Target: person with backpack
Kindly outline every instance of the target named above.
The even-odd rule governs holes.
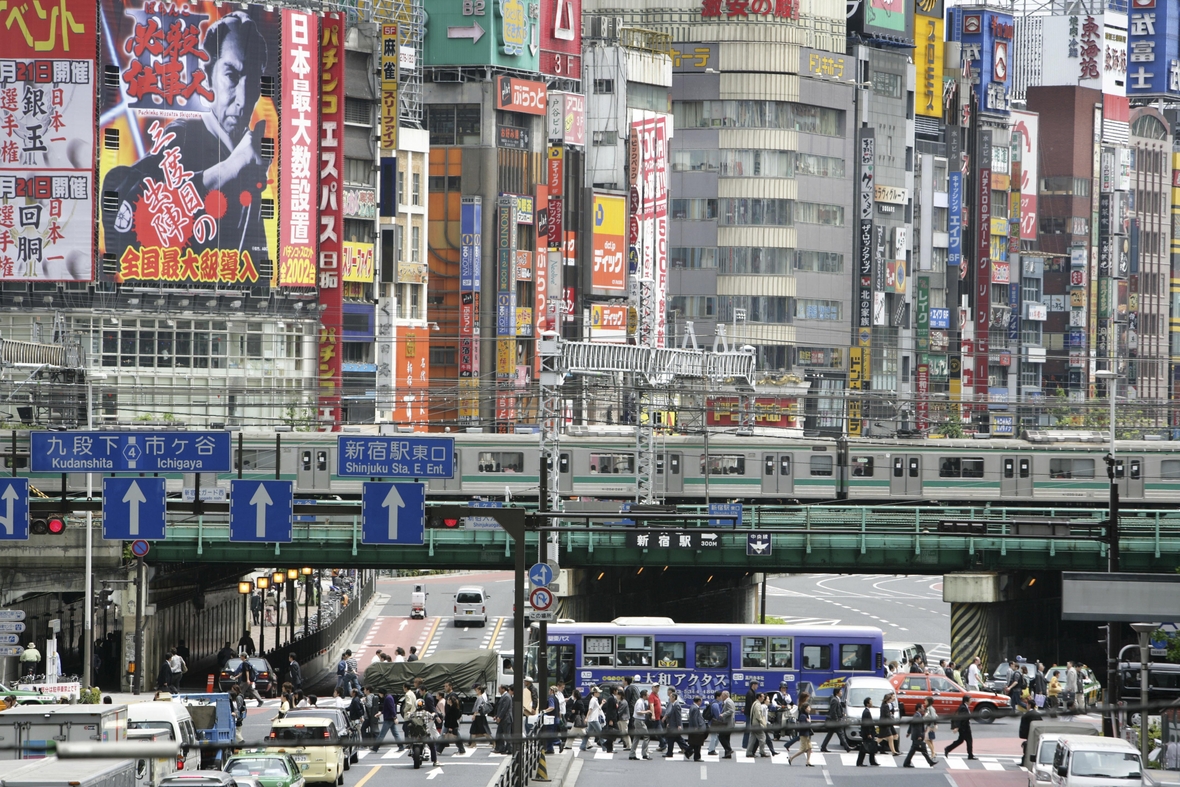
[[[230,700],[231,713],[235,726],[235,740],[239,741],[243,740],[241,730],[247,712],[245,702],[241,695],[240,691],[237,684],[231,686],[229,694]]]
[[[469,732],[472,742],[472,747],[476,748],[478,740],[491,740],[491,731],[487,716],[492,712],[493,707],[487,696],[484,686],[477,684],[474,689],[476,695],[473,706],[472,721]]]
[[[431,764],[437,766],[438,762],[438,754],[433,739],[435,727],[434,714],[426,709],[424,700],[416,700],[416,709],[409,717],[406,722],[406,736],[412,747],[424,746],[429,749]],[[421,755],[415,753],[415,768]]]
[[[639,696],[639,687],[635,684],[643,678],[637,674],[632,677],[628,676],[624,677],[624,696],[629,708],[634,709]],[[629,732],[634,730],[635,726],[635,719],[633,714],[630,720]]]
[[[346,652],[341,654],[336,666],[336,680],[335,689],[343,692],[348,685],[347,672],[348,668]]]
[[[1009,677],[1004,689],[1004,693],[1009,696],[1014,711],[1020,706],[1021,694],[1024,687],[1022,683],[1022,674],[1015,661],[1009,661]]]
[[[259,708],[264,704],[255,687],[256,673],[247,655],[243,652],[240,656],[240,663],[231,677],[235,679],[240,692],[245,697],[250,697],[256,700]]]

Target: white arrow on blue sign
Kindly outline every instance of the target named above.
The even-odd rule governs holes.
[[[545,563],[536,563],[529,569],[528,574],[529,579],[534,587],[546,587],[554,580],[554,573],[551,566]]]
[[[291,481],[271,480],[232,479],[230,491],[230,542],[289,543],[293,537],[293,486]]]
[[[767,556],[772,554],[772,545],[771,534],[767,533],[748,533],[746,549],[747,556]]]
[[[29,536],[29,517],[28,494],[29,482],[27,478],[15,478],[10,477],[0,479],[0,529],[0,540],[27,540]]]
[[[362,544],[396,544],[419,545],[424,544],[425,522],[425,488],[424,484],[364,482],[362,496]]]
[[[131,540],[135,539],[164,540],[166,536],[166,483],[164,478],[129,478],[103,477],[103,539],[108,540]]]

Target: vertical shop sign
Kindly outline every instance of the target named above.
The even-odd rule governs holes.
[[[318,25],[314,15],[297,11],[283,10],[283,116],[281,146],[282,155],[279,169],[281,217],[278,281],[280,286],[315,287],[315,234],[318,228],[316,202],[318,131],[319,84]]]
[[[319,234],[318,283],[321,312],[320,319],[318,371],[320,421],[337,432],[341,424],[342,360],[340,343],[343,329],[342,253],[343,249],[343,202],[341,195],[343,160],[344,94],[344,22],[342,13],[333,12],[324,15],[321,20],[320,55],[321,98],[320,102],[319,213]]]
[[[397,24],[383,24],[381,40],[382,45],[381,58],[381,148],[383,152],[396,151],[398,136],[398,96],[400,63],[399,58],[399,28]]]

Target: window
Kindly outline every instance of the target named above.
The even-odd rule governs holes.
[[[845,220],[844,208],[842,206],[803,202],[799,202],[795,204],[794,221],[798,223],[815,224],[830,226],[844,226]]]
[[[1057,479],[1093,479],[1095,464],[1094,459],[1069,458],[1052,458],[1050,462],[1050,478]]]
[[[636,635],[619,635],[617,639],[617,666],[646,667],[652,666],[652,655],[653,637]]]
[[[709,475],[745,475],[745,455],[705,455],[701,454],[700,459],[700,473],[704,475],[707,461]]]
[[[418,263],[421,259],[421,227],[416,225],[411,227],[411,234],[410,257],[411,262]]]
[[[686,172],[703,171],[715,172],[720,170],[721,150],[672,150],[669,159],[672,171]]]
[[[350,97],[346,97],[344,108],[344,119],[346,123],[368,126],[372,126],[372,104],[369,100]]]
[[[844,113],[838,110],[786,102],[747,100],[713,100],[709,101],[673,101],[673,108],[675,128],[696,128],[717,127],[791,129],[802,132],[819,134],[827,136],[839,136],[842,132]]]
[[[943,457],[940,461],[939,470],[939,477],[946,478],[984,478],[984,463],[982,458]]]
[[[1160,473],[1161,480],[1180,480],[1180,460],[1171,459],[1173,460],[1161,460]]]
[[[742,666],[745,668],[765,668],[767,665],[767,639],[764,637],[742,637]]]
[[[716,201],[721,226],[792,226],[792,200],[769,198],[727,198]]]
[[[670,310],[679,313],[686,318],[691,319],[712,317],[715,313],[716,299],[710,296],[674,296],[670,302]]]
[[[422,206],[421,195],[421,173],[412,173],[412,204],[416,206]]]
[[[372,185],[373,177],[373,161],[370,159],[364,159],[345,157],[343,174],[345,182],[359,184]]]
[[[626,93],[626,106],[630,108],[665,113],[670,112],[670,99],[671,93],[669,89],[661,86],[644,84],[640,82],[632,81],[627,84]]]
[[[872,653],[870,644],[840,644],[840,670],[872,670]]]
[[[613,79],[595,79],[593,82],[593,92],[596,94],[613,94],[615,91],[615,84]]]
[[[429,362],[433,366],[454,366],[457,362],[457,347],[430,346]]]
[[[695,665],[697,669],[708,668],[729,668],[729,644],[698,643],[695,647]]]
[[[614,636],[585,636],[583,640],[583,666],[591,667],[596,666],[614,666]]]
[[[838,301],[807,299],[795,299],[794,319],[806,320],[837,321],[842,320],[842,303]]]
[[[831,669],[831,647],[827,645],[804,645],[802,649],[802,669],[807,670],[827,670]]]
[[[793,669],[793,637],[769,637],[769,668]]]
[[[928,691],[928,682],[925,676],[912,676],[906,678],[903,682],[902,690],[923,692]]]
[[[441,193],[451,191],[456,192],[461,191],[461,176],[428,176],[428,188],[433,193]]]
[[[687,668],[686,651],[686,642],[663,642],[657,641],[655,645],[656,661],[656,666],[663,668]]]
[[[669,251],[670,266],[674,268],[691,269],[717,268],[717,255],[718,249],[714,247],[671,247]]]
[[[768,151],[749,149],[730,149],[719,151],[719,169],[722,177],[773,177],[786,178],[793,177],[796,171],[795,154],[790,151]]]
[[[452,106],[439,104],[426,106],[427,124],[431,145],[479,145],[481,140],[480,122],[481,124],[480,104],[468,104]]]
[[[520,473],[523,469],[523,452],[493,451],[481,451],[478,455],[477,467],[479,472],[504,473]]]
[[[799,250],[796,254],[795,269],[801,271],[807,271],[823,273],[844,273],[844,254],[833,252]]]
[[[829,456],[824,456],[819,455],[810,457],[810,475],[813,477],[831,477],[833,474],[833,458]]]
[[[1046,195],[1074,196],[1083,198],[1090,196],[1091,178],[1057,177],[1041,178],[1039,193]]]
[[[676,220],[700,221],[707,220],[714,220],[718,218],[718,199],[672,199],[671,204],[671,219]]]
[[[795,173],[799,175],[839,178],[845,177],[845,161],[841,158],[802,153],[795,153]]]
[[[789,321],[790,310],[789,305],[789,298],[783,297],[751,296],[720,296],[718,300],[719,320],[730,323],[735,317],[735,310],[745,310],[747,323],[785,323]]]
[[[852,477],[872,477],[874,473],[874,458],[870,456],[858,456],[851,458],[850,462],[852,469]]]
[[[785,275],[790,273],[796,254],[793,249],[760,247],[723,247],[718,250],[719,258],[718,267],[719,273],[730,274],[762,274]]]
[[[901,99],[902,83],[902,78],[899,74],[895,74],[886,72],[875,71],[871,73],[872,90],[875,94],[896,99]]]
[[[631,454],[608,454],[590,453],[590,474],[633,474],[635,467],[635,457]]]
[[[957,693],[962,690],[946,677],[935,675],[929,676],[931,690],[944,693]]]

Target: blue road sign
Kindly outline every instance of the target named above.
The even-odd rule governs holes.
[[[545,563],[536,563],[528,570],[528,576],[531,583],[536,587],[546,587],[554,580],[554,573],[551,567]]]
[[[137,539],[164,540],[166,536],[166,483],[164,478],[126,478],[104,477],[102,490],[103,536],[104,540],[133,540]]]
[[[772,554],[772,545],[771,534],[767,533],[747,533],[746,556],[768,556]]]
[[[29,536],[29,515],[28,494],[29,482],[27,478],[8,478],[0,478],[0,540],[27,540]]]
[[[454,474],[454,439],[450,438],[407,436],[341,436],[338,440],[338,462],[337,475],[344,477],[390,478],[452,478]]]
[[[230,542],[288,543],[292,541],[293,501],[293,486],[291,481],[232,479],[230,491]]]
[[[709,503],[708,513],[714,516],[723,515],[737,517],[734,519],[709,519],[709,525],[715,527],[738,527],[742,526],[743,506],[739,503]]]
[[[31,471],[36,472],[92,472],[105,473],[128,472],[228,472],[232,470],[230,433],[224,432],[145,431],[141,432],[31,432]]]
[[[362,544],[403,544],[420,545],[424,543],[425,523],[425,485],[410,483],[390,483],[364,482],[362,496]]]

